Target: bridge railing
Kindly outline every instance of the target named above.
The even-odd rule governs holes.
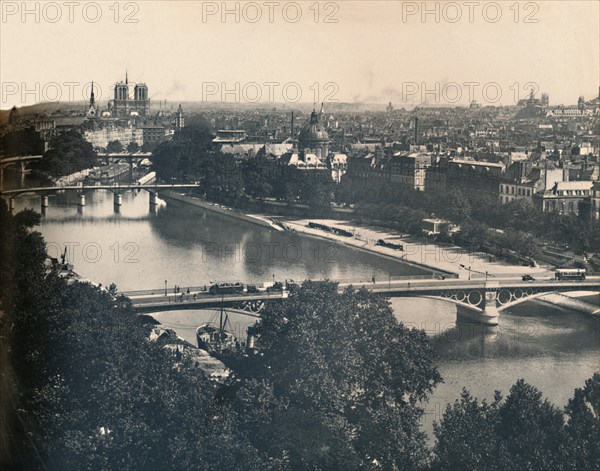
[[[128,296],[158,295],[167,293],[167,295],[180,294],[188,294],[187,291],[189,288],[190,294],[208,294],[211,284],[206,285],[186,286],[180,287],[180,291],[176,292],[173,286],[159,288],[140,290],[133,290],[123,291],[121,294]],[[434,274],[428,274],[426,275],[413,275],[391,276],[388,277],[375,275],[375,282],[378,284],[384,284],[390,282],[406,282],[414,280],[427,280],[440,279],[440,275]],[[316,282],[331,281],[346,285],[348,284],[363,285],[373,284],[373,277],[363,277],[365,278],[329,279],[316,279],[310,280]],[[260,283],[260,282],[249,283],[249,284],[259,286],[265,286],[271,284],[266,282]],[[288,279],[282,281],[291,283],[295,282],[301,284],[303,281]],[[455,279],[459,276],[452,276],[448,275],[444,277],[447,279],[453,278]]]
[[[426,280],[441,279],[441,274],[427,274],[425,275],[416,275],[380,276],[376,275],[360,279],[356,278],[330,280],[343,284],[373,284],[373,281],[378,284],[392,282],[399,282],[417,280]],[[451,274],[444,274],[444,279],[457,279],[459,275]],[[326,281],[324,280],[313,280],[316,281]]]

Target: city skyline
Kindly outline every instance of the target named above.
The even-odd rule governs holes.
[[[475,8],[465,2],[405,2],[283,3],[280,10],[265,3],[213,2],[137,3],[101,4],[99,10],[89,9],[87,2],[71,11],[65,5],[30,2],[25,12],[19,2],[2,2],[1,109],[47,101],[85,101],[84,87],[93,80],[97,87],[96,100],[103,104],[112,97],[114,83],[123,80],[127,69],[131,81],[148,83],[151,101],[187,102],[302,103],[323,102],[393,104],[397,108],[426,104],[467,106],[472,99],[484,105],[510,105],[527,96],[532,85],[538,94],[549,93],[551,105],[575,104],[579,95],[588,100],[597,97],[600,74],[598,41],[600,13],[599,2],[578,2],[577,8],[557,2],[501,3],[498,10],[488,1]],[[290,13],[300,13],[295,23]],[[230,10],[223,18],[223,5]],[[27,36],[28,42],[15,40]]]

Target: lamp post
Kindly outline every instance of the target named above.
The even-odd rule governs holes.
[[[165,296],[167,296],[167,280],[165,280]]]
[[[469,265],[468,272],[468,279],[470,282],[471,278],[471,268]]]

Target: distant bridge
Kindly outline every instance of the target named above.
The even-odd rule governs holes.
[[[124,159],[131,159],[131,158],[135,159],[137,158],[141,159],[148,158],[152,157],[152,152],[138,152],[134,153],[128,152],[118,152],[116,153],[97,153],[98,158]]]
[[[14,208],[14,199],[20,195],[28,193],[36,193],[41,195],[41,202],[42,210],[48,207],[48,194],[66,191],[75,191],[79,194],[78,206],[85,206],[85,191],[106,190],[113,192],[114,196],[114,204],[119,207],[122,203],[122,193],[131,190],[147,190],[150,194],[150,205],[156,205],[156,196],[160,189],[183,189],[199,187],[198,183],[187,183],[159,184],[155,183],[141,184],[131,183],[133,184],[113,184],[109,185],[105,184],[85,185],[55,186],[41,187],[23,188],[11,190],[0,191],[0,196],[7,196],[9,199],[9,206],[11,210]]]
[[[571,281],[558,281],[551,279],[527,282],[519,278],[505,278],[492,281],[449,279],[445,280],[437,279],[407,278],[401,281],[370,283],[339,283],[340,292],[351,285],[357,288],[364,287],[373,292],[392,297],[422,297],[439,299],[456,304],[458,308],[458,315],[488,325],[497,325],[500,312],[523,302],[552,293],[563,293],[571,291],[600,291],[600,276],[592,276],[585,280]],[[288,292],[279,293],[267,292],[221,295],[211,295],[199,288],[190,288],[190,293],[169,293],[163,289],[123,292],[129,298],[135,310],[139,312],[152,312],[189,309],[213,308],[223,306],[254,315],[258,315],[265,301],[286,299]]]
[[[24,182],[24,177],[27,172],[27,165],[33,162],[41,160],[43,156],[41,155],[28,155],[24,156],[20,156],[4,157],[0,158],[0,191],[3,187],[4,177],[4,169],[9,166],[18,166],[20,178],[22,183]]]
[[[24,156],[20,156],[4,157],[0,158],[0,165],[5,166],[11,164],[23,162],[29,162],[41,160],[43,156],[41,155],[28,155]]]

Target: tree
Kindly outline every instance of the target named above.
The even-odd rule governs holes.
[[[162,143],[154,150],[152,159],[153,167],[159,177],[163,179],[181,178],[185,174],[191,176],[204,177],[207,166],[207,161],[210,154],[216,150],[212,141],[213,137],[208,124],[203,120],[188,121],[185,127],[176,131],[172,140]]]
[[[37,164],[37,168],[55,177],[67,175],[93,166],[97,160],[97,155],[91,144],[84,139],[81,134],[75,131],[69,131],[52,139],[49,150],[44,154],[42,159]]]
[[[432,467],[435,470],[457,470],[461,469],[484,470],[494,470],[499,469],[497,459],[499,448],[499,440],[496,434],[496,429],[498,418],[500,396],[497,392],[495,399],[490,405],[485,401],[480,402],[471,396],[467,390],[463,388],[460,399],[453,404],[447,404],[441,423],[434,423],[434,431],[437,441],[434,450],[435,460]]]
[[[128,145],[127,148],[127,152],[130,153],[136,153],[140,151],[140,147],[135,141],[131,141]]]
[[[242,164],[242,171],[245,193],[250,196],[261,200],[272,195],[273,187],[270,180],[271,166],[264,157],[251,157],[251,158],[244,160]]]
[[[329,172],[319,171],[311,171],[299,175],[298,184],[298,194],[300,201],[314,208],[329,208],[333,197],[334,183]]]
[[[509,394],[499,412],[499,422],[497,428],[497,433],[503,443],[503,452],[499,461],[503,468],[542,470],[561,468],[561,446],[564,442],[563,423],[563,415],[561,411],[546,400],[542,401],[542,393],[522,379],[512,386]]]
[[[600,470],[600,451],[598,447],[600,440],[600,373],[597,372],[585,382],[585,386],[575,390],[574,397],[570,399],[565,409],[568,417],[566,429],[568,439],[567,452],[569,463],[568,469],[576,470],[581,469]]]
[[[356,291],[349,289],[338,295],[336,283],[307,281],[283,303],[269,305],[256,329],[258,353],[247,357],[229,357],[223,358],[236,372],[241,381],[235,392],[241,419],[240,426],[250,438],[254,446],[272,456],[288,460],[292,469],[368,469],[377,467],[376,462],[385,469],[414,469],[426,460],[425,435],[419,431],[419,420],[424,413],[418,401],[424,400],[441,377],[433,365],[434,353],[425,332],[408,329],[397,321],[387,300],[364,290]]]
[[[472,208],[469,199],[465,197],[461,191],[457,189],[453,189],[448,192],[446,201],[447,215],[453,222],[460,223],[467,220],[471,217]]]
[[[113,153],[119,153],[123,152],[124,148],[122,143],[118,140],[113,140],[108,143],[106,150],[106,152],[110,154]]]
[[[542,392],[520,379],[511,389],[505,401],[501,404],[501,396],[497,391],[494,400],[490,405],[484,401],[480,403],[464,390],[460,400],[447,407],[440,424],[434,426],[437,442],[434,450],[435,456],[433,469],[440,470],[468,469],[475,470],[534,470],[565,469],[566,462],[564,450],[565,436],[562,412],[546,400],[541,400]]]
[[[33,127],[22,130],[6,133],[0,140],[0,153],[6,156],[29,155],[44,154],[44,142],[40,136],[40,135]]]

